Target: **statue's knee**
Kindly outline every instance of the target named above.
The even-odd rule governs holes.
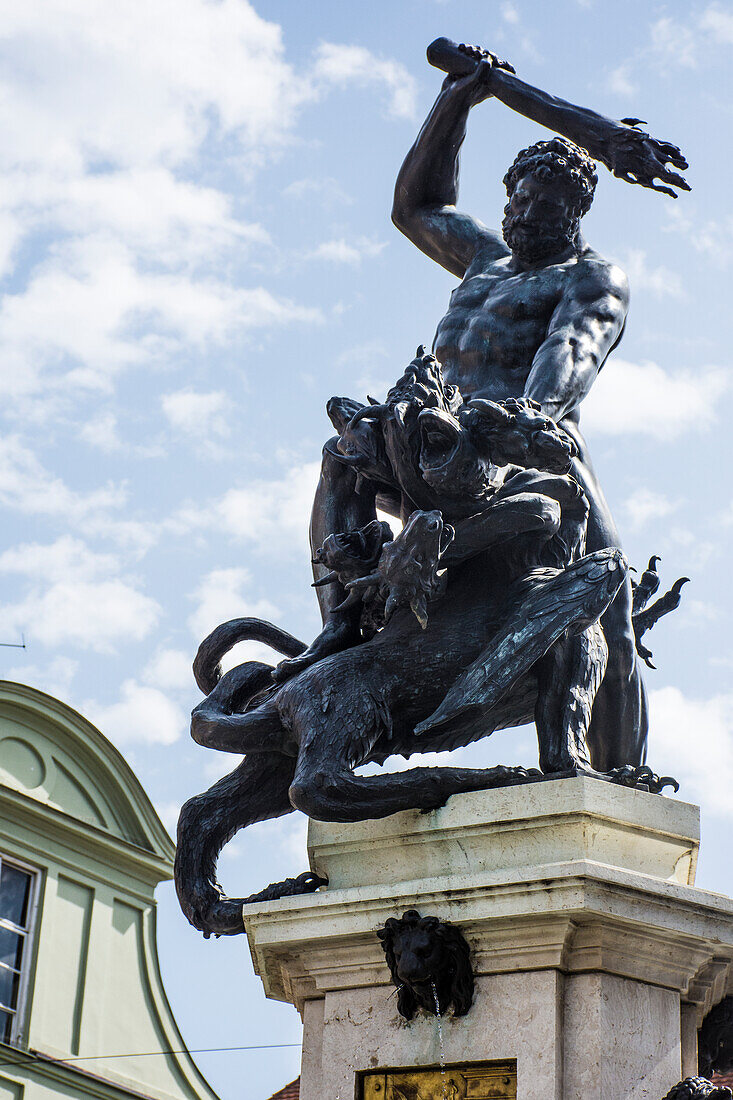
[[[336,785],[332,777],[326,772],[322,770],[317,770],[307,777],[297,777],[289,789],[289,799],[294,808],[299,810],[308,816],[317,819],[327,817],[329,807],[332,803]]]
[[[560,527],[562,520],[562,510],[559,502],[549,497],[543,496],[539,498],[536,515],[541,530],[546,534],[548,538],[556,534]]]
[[[299,780],[292,783],[289,789],[288,794],[289,800],[294,809],[299,810],[308,815],[307,805],[309,800],[309,795],[310,785],[303,780]]]
[[[191,719],[190,733],[193,740],[202,747],[216,747],[212,742],[212,736],[216,724],[207,716],[194,710]]]

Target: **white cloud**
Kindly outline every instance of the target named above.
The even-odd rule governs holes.
[[[230,197],[209,187],[176,178],[171,170],[161,166],[86,173],[82,170],[60,175],[43,166],[36,166],[33,171],[10,168],[0,185],[0,196],[6,209],[15,211],[17,229],[24,225],[26,231],[55,228],[75,237],[98,236],[109,237],[132,248],[142,257],[159,265],[178,266],[189,269],[196,265],[212,266],[226,250],[235,247],[240,251],[250,246],[269,243],[269,236],[262,226],[237,220],[232,214]]]
[[[231,399],[222,391],[203,393],[187,389],[168,394],[162,397],[163,410],[171,426],[182,432],[202,439],[208,435],[223,437],[230,433],[225,414]]]
[[[77,427],[79,438],[89,445],[108,455],[126,454],[141,458],[161,458],[165,456],[165,451],[161,443],[154,440],[143,443],[134,443],[124,440],[119,433],[118,417],[109,409],[102,409]],[[45,403],[40,395],[31,397],[29,403],[34,407],[44,407]]]
[[[320,312],[277,297],[263,287],[237,287],[213,277],[193,280],[184,274],[160,274],[138,271],[133,255],[126,248],[107,239],[89,237],[64,247],[40,268],[25,291],[5,297],[0,313],[4,337],[4,354],[0,391],[9,394],[26,393],[50,386],[108,389],[112,377],[123,368],[166,362],[175,354],[219,344],[250,330],[296,322],[311,323],[320,319]]]
[[[334,263],[350,264],[355,266],[359,265],[364,258],[369,258],[379,255],[386,246],[386,242],[375,241],[360,237],[350,241],[340,238],[322,242],[309,254],[309,258],[328,261]]]
[[[651,26],[651,36],[652,48],[665,62],[679,65],[685,67],[695,67],[697,63],[697,56],[698,44],[693,28],[668,16],[663,16],[655,21]]]
[[[640,434],[664,441],[672,440],[685,433],[703,431],[717,420],[721,399],[731,386],[731,372],[723,368],[708,366],[692,371],[669,372],[653,362],[635,364],[612,356],[601,372],[583,406],[581,417],[584,428],[591,432],[615,435]]]
[[[307,865],[308,858],[307,845],[308,822],[305,816],[300,814],[280,819],[282,823],[281,827],[283,835],[282,840],[282,850],[289,856],[299,862],[301,866]]]
[[[0,51],[5,59],[0,87],[0,272],[11,271],[19,245],[33,240],[32,265],[17,291],[6,295],[0,316],[4,337],[0,390],[6,397],[41,393],[53,396],[58,387],[108,387],[117,371],[229,340],[251,328],[317,319],[319,313],[277,298],[265,287],[239,285],[218,276],[223,256],[241,259],[245,247],[266,245],[270,239],[263,226],[234,214],[231,194],[198,180],[201,156],[211,159],[211,146],[226,142],[230,174],[247,175],[290,138],[299,108],[316,95],[312,82],[286,63],[280,27],[260,17],[247,0],[184,0],[154,4],[131,0],[110,26],[103,0],[49,0],[41,8],[0,0]],[[98,443],[112,450],[110,438],[98,433]]]
[[[687,22],[664,15],[651,24],[651,47],[663,64],[694,68],[699,64],[701,53],[707,53],[712,45],[733,45],[733,10],[718,3],[711,3],[700,15],[691,15]]]
[[[0,504],[25,514],[51,518],[60,523],[83,530],[85,537],[98,537],[108,539],[117,547],[129,550],[139,556],[146,552],[157,540],[160,534],[160,524],[128,518],[120,518],[119,512],[126,503],[127,493],[123,487],[109,483],[102,488],[86,491],[72,489],[61,479],[50,474],[33,452],[14,435],[0,440]],[[104,430],[103,425],[98,425],[100,433]]]
[[[704,537],[702,528],[690,529],[678,525],[668,526],[658,548],[666,557],[668,548],[673,551],[676,560],[684,562],[684,572],[693,578],[706,570],[711,560],[721,553],[721,545],[719,540],[715,541]]]
[[[81,426],[79,434],[86,442],[104,452],[111,453],[121,450],[123,446],[117,431],[117,420],[113,412],[107,411],[101,413]]]
[[[4,629],[23,630],[28,638],[48,646],[70,645],[111,653],[118,642],[142,639],[149,633],[159,617],[159,608],[156,602],[138,591],[130,584],[120,580],[110,579],[91,582],[80,580],[57,581],[53,584],[34,586],[26,596],[18,602],[0,606],[0,620]]]
[[[194,636],[200,640],[221,623],[234,618],[249,616],[275,620],[281,612],[266,598],[254,598],[247,592],[252,578],[246,569],[234,567],[213,570],[204,577],[191,598],[196,602],[196,607],[189,617],[188,622]]]
[[[701,12],[695,12],[692,5],[688,5],[685,17],[678,18],[665,14],[653,20],[649,26],[649,42],[635,51],[630,61],[625,61],[610,73],[607,79],[608,89],[621,96],[628,97],[638,92],[638,87],[631,78],[632,64],[641,76],[651,63],[664,73],[675,67],[696,69],[703,59],[707,61],[715,47],[733,45],[733,9],[718,3],[711,3]]]
[[[79,388],[111,391],[117,374],[129,368],[176,364],[177,358],[207,352],[256,329],[322,320],[321,311],[278,297],[264,285],[250,285],[242,261],[247,249],[270,245],[268,230],[242,213],[241,184],[295,136],[295,123],[304,105],[348,84],[386,89],[391,114],[412,117],[416,84],[403,66],[356,46],[323,43],[300,73],[287,63],[280,26],[261,17],[247,0],[129,1],[110,24],[104,0],[50,0],[41,7],[0,0],[0,52],[6,61],[0,79],[0,274],[12,274],[18,254],[32,261],[0,308],[3,343],[0,394],[15,401],[15,415],[33,416],[28,396],[45,405]],[[365,242],[327,242],[322,258],[353,264],[382,246]],[[84,438],[107,452],[120,448],[107,421],[88,426]],[[228,170],[226,184],[211,186],[212,155],[224,150]],[[306,194],[308,180],[291,184],[292,194]],[[333,202],[339,185],[323,183]]]
[[[116,518],[102,513],[91,517],[83,524],[83,531],[86,537],[98,537],[108,540],[118,550],[127,552],[137,559],[143,556],[159,541],[164,525],[158,520],[147,521]]]
[[[282,478],[254,481],[243,488],[231,489],[213,505],[212,511],[218,526],[235,538],[251,543],[259,550],[266,553],[309,554],[307,535],[313,499],[320,472],[320,462],[311,462],[289,469]]]
[[[700,25],[703,30],[711,33],[719,42],[729,45],[733,45],[733,10],[724,8],[718,4],[711,4],[702,14],[700,18]]]
[[[688,206],[688,214],[679,208],[667,209],[668,224],[665,228],[666,232],[683,235],[696,250],[705,256],[707,262],[722,268],[729,266],[733,252],[733,216],[729,215],[716,219],[712,219],[697,215]]]
[[[140,684],[129,678],[121,686],[120,700],[107,706],[94,700],[85,701],[81,710],[100,730],[104,735],[117,744],[127,744],[131,742],[168,745],[176,741],[187,728],[187,716],[181,707],[174,703],[161,690]]]
[[[163,649],[157,651],[144,670],[142,678],[146,683],[165,691],[184,691],[194,688],[192,669],[193,654],[182,650],[172,649]]]
[[[650,691],[650,729],[649,762],[655,771],[673,775],[681,782],[680,797],[699,802],[706,810],[727,818],[733,817],[733,801],[730,796],[733,785],[733,695],[723,693],[706,699],[688,698],[676,686]]]
[[[115,555],[95,552],[79,539],[66,535],[49,544],[25,544],[10,548],[0,554],[0,571],[34,578],[41,576],[53,583],[74,575],[88,578],[109,574],[115,570],[118,564]]]
[[[25,513],[61,517],[73,523],[85,522],[92,514],[121,506],[125,500],[125,492],[121,487],[112,485],[88,492],[77,492],[71,489],[59,478],[53,476],[44,468],[35,455],[15,435],[0,439],[0,502],[5,506]]]
[[[683,607],[683,614],[686,619],[697,625],[706,626],[713,622],[721,619],[721,609],[717,606],[712,605],[700,600],[686,598]],[[713,658],[711,663],[715,663]]]
[[[637,530],[652,521],[666,517],[679,507],[680,501],[672,501],[664,495],[645,488],[639,488],[632,493],[625,502],[624,507],[630,526]]]
[[[364,47],[351,45],[324,43],[317,49],[313,75],[317,84],[330,84],[341,87],[352,84],[368,86],[374,84],[383,86],[389,94],[389,113],[398,118],[414,119],[416,109],[416,82],[404,66],[394,60],[377,57]]]
[[[33,686],[53,696],[63,700],[68,699],[72,682],[79,668],[79,662],[66,656],[56,656],[47,664],[20,664],[7,670],[3,675],[5,679]]]
[[[30,642],[38,642],[47,646],[72,646],[112,653],[119,642],[141,640],[151,631],[159,618],[160,608],[156,601],[140,592],[134,580],[120,574],[119,562],[114,555],[94,553],[80,540],[66,536],[49,545],[28,544],[11,548],[0,554],[0,573],[27,578],[26,590],[20,598],[0,605],[0,630],[13,633],[23,632]]]
[[[307,843],[307,819],[303,814],[293,813],[274,820],[256,823],[247,829],[246,839],[240,836],[231,842],[223,849],[222,858],[231,864],[241,861],[241,869],[244,877],[247,873],[247,863],[249,855],[253,850],[268,848],[277,855],[278,877],[294,876],[303,872],[308,866]],[[226,876],[233,881],[239,872],[230,867]]]
[[[280,27],[261,18],[247,0],[221,0],[217,5],[195,0],[149,4],[142,0],[131,0],[113,22],[103,0],[48,0],[41,9],[4,0],[2,7],[2,41],[8,54],[23,51],[24,69],[4,68],[3,124],[7,135],[17,138],[13,147],[20,162],[41,159],[60,170],[76,167],[82,158],[94,163],[122,165],[182,164],[193,154],[213,123],[225,132],[233,132],[246,149],[278,147],[294,120],[296,108],[307,94],[285,61]]]
[[[214,570],[205,577],[192,597],[198,603],[188,622],[198,643],[216,626],[233,618],[250,617],[261,618],[277,624],[281,616],[280,610],[266,598],[252,597],[248,590],[251,584],[251,577],[247,570],[239,568]],[[279,653],[263,643],[255,641],[246,641],[236,644],[222,659],[221,668],[225,672],[245,661],[256,661],[271,665],[277,664],[282,658]],[[217,770],[215,778],[230,769]]]
[[[607,84],[609,91],[621,97],[628,98],[636,94],[639,88],[633,82],[630,76],[630,69],[628,63],[623,63],[609,73]]]
[[[684,298],[684,293],[681,279],[678,273],[671,271],[662,265],[652,266],[648,264],[646,251],[640,249],[628,249],[625,255],[623,266],[629,278],[632,293],[638,289],[648,290],[658,298],[670,297],[675,298]]]
[[[332,177],[315,178],[307,177],[292,182],[284,188],[282,194],[287,197],[299,200],[315,200],[325,206],[329,206],[333,203],[351,204],[354,200],[346,192],[338,181]]]
[[[520,17],[516,7],[510,0],[506,0],[502,5],[501,11],[503,20],[510,25],[517,25],[520,21]]]

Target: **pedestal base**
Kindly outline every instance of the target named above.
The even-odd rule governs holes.
[[[268,996],[295,1004],[304,1018],[301,1100],[350,1100],[358,1095],[364,1070],[438,1066],[442,1055],[436,1018],[422,1015],[408,1023],[397,1014],[395,992],[375,930],[410,907],[457,924],[471,945],[477,982],[474,1003],[467,1017],[443,1019],[444,1058],[448,1062],[516,1061],[518,1100],[660,1100],[674,1083],[696,1070],[695,1030],[705,1012],[726,993],[733,954],[733,902],[693,888],[699,836],[698,808],[684,803],[583,778],[455,796],[444,809],[425,815],[413,812],[350,826],[310,822],[309,847],[312,869],[329,878],[329,887],[317,894],[243,908],[253,960]]]

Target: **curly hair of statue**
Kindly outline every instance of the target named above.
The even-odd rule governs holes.
[[[579,147],[559,136],[548,140],[541,141],[520,151],[504,177],[503,182],[510,198],[519,180],[527,176],[532,176],[543,182],[559,178],[573,195],[577,216],[584,216],[590,209],[598,179],[594,161]]]
[[[705,1078],[697,1077],[691,1077],[685,1079],[674,1086],[665,1096],[662,1100],[733,1100],[733,1093],[727,1086],[717,1086]]]

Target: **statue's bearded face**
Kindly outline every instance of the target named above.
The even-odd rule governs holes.
[[[534,263],[557,255],[573,245],[578,237],[580,218],[575,212],[565,184],[557,178],[541,181],[532,176],[526,176],[518,180],[506,207],[502,227],[504,239],[514,255],[524,262]]]

